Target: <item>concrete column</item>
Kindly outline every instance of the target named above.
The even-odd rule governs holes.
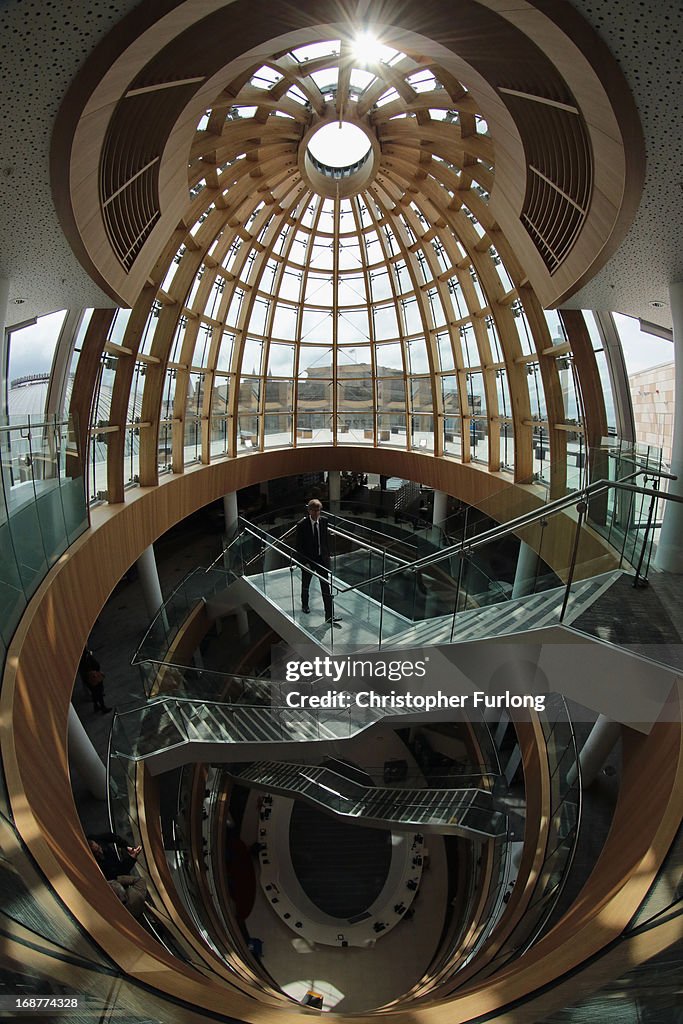
[[[512,592],[511,596],[513,599],[534,593],[538,567],[538,556],[536,551],[522,540],[520,545]]]
[[[328,473],[328,491],[329,509],[331,513],[338,515],[340,511],[341,479],[341,472],[337,470],[330,470]]]
[[[106,770],[73,706],[70,703],[68,717],[68,751],[69,761],[93,797],[103,801],[107,799],[107,777]]]
[[[675,379],[674,390],[674,418],[672,448],[671,471],[679,479],[669,482],[668,492],[683,498],[683,280],[670,284],[669,293],[674,339]],[[665,501],[662,525],[656,551],[655,566],[659,569],[683,575],[683,504]]]
[[[433,496],[433,516],[432,521],[434,526],[441,526],[447,518],[448,514],[448,495],[444,492],[435,490]]]
[[[589,787],[595,779],[621,735],[621,725],[600,714],[579,754],[583,789]],[[567,774],[567,783],[571,785],[577,780],[577,772],[574,765]]]
[[[150,620],[154,618],[163,604],[163,600],[154,551],[153,545],[149,545],[138,558],[136,564],[138,571],[146,610]],[[167,625],[164,614],[164,624]]]
[[[225,534],[229,539],[236,533],[238,526],[238,519],[239,515],[238,511],[237,496],[237,492],[230,492],[223,496],[225,527]]]

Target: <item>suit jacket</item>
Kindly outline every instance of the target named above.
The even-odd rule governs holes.
[[[330,539],[328,529],[328,522],[326,518],[321,516],[318,521],[320,540],[320,554],[317,553],[312,522],[309,516],[306,516],[296,524],[296,550],[301,558],[329,567],[330,563]]]

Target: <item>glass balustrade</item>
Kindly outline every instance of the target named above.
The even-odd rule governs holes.
[[[73,420],[25,416],[21,421],[0,427],[0,460],[2,475],[0,506],[0,618],[2,643],[6,647],[29,600],[49,570],[68,547],[89,524],[83,477],[83,468],[76,444],[77,434]]]

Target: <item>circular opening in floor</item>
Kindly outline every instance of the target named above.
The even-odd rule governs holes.
[[[325,124],[309,139],[308,148],[309,153],[317,163],[332,169],[340,169],[359,164],[367,157],[371,150],[371,143],[364,131],[355,125],[343,121]]]
[[[322,911],[332,917],[347,920],[367,910],[379,896],[386,882],[392,856],[391,831],[384,829],[374,829],[351,824],[320,811],[301,801],[295,801],[290,820],[290,852],[292,864],[299,882],[309,899]]]

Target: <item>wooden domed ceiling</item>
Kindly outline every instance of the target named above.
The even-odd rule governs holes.
[[[122,350],[147,366],[141,421],[156,428],[141,435],[140,481],[156,482],[159,424],[201,421],[203,462],[212,459],[211,423],[227,423],[224,455],[292,443],[394,443],[470,460],[484,437],[483,460],[488,470],[513,469],[516,480],[531,480],[533,431],[539,423],[563,479],[567,435],[580,420],[566,398],[558,359],[571,350],[542,312],[572,292],[613,250],[631,221],[643,174],[642,145],[631,99],[611,57],[568,5],[531,4],[500,14],[493,2],[430,0],[417,4],[362,4],[314,0],[291,6],[253,2],[187,2],[141,6],[93,54],[64,101],[53,140],[53,192],[65,229],[85,266],[122,305],[132,306]],[[321,128],[338,122],[355,125],[366,139],[365,155],[321,160],[310,152]],[[130,360],[116,372],[122,435],[133,370]],[[182,436],[174,442],[173,469],[183,469]]]

